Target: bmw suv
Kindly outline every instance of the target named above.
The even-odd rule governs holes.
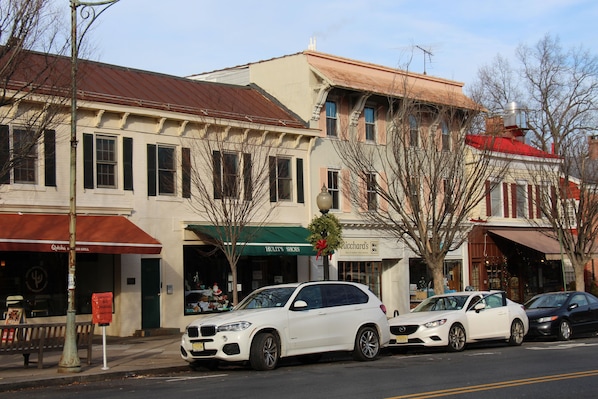
[[[350,351],[356,360],[363,361],[375,360],[381,348],[387,345],[390,339],[390,333],[385,306],[364,284],[336,281],[313,282],[286,284],[264,287],[254,291],[229,312],[201,317],[187,326],[181,342],[181,357],[192,365],[205,360],[236,362],[247,362],[256,370],[271,370],[276,368],[281,357],[299,356],[305,359],[317,360],[320,353],[336,351]]]

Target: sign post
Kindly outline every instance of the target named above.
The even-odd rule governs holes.
[[[92,322],[102,327],[103,343],[103,365],[102,370],[108,370],[106,355],[106,326],[110,324],[112,320],[112,310],[113,296],[112,292],[108,292],[104,293],[96,293],[92,294]]]

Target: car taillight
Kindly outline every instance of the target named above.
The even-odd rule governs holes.
[[[387,312],[387,310],[384,304],[380,304],[380,308],[385,315]]]

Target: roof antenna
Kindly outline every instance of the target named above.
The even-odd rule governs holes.
[[[422,47],[418,45],[416,45],[417,48],[423,52],[424,62],[424,69],[423,74],[425,75],[427,74],[426,69],[426,57],[427,55],[429,60],[431,63],[431,56],[433,56],[433,52],[432,54],[431,51],[427,50]]]
[[[316,37],[310,37],[309,43],[308,50],[313,51],[317,51],[316,48]]]

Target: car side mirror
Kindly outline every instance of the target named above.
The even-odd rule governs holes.
[[[480,302],[474,306],[474,310],[478,313],[482,310],[485,309],[486,305],[484,303]]]
[[[573,303],[568,306],[568,310],[572,310],[578,308],[579,305],[577,303]]]
[[[293,307],[294,310],[303,310],[307,308],[308,306],[306,302],[302,300],[298,300],[294,302]]]

